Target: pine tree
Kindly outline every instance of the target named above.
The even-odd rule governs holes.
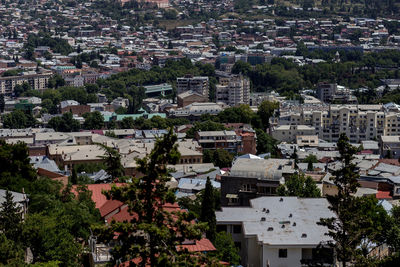
[[[14,242],[18,244],[21,231],[22,225],[21,226],[22,218],[22,211],[20,207],[14,201],[13,196],[11,192],[7,190],[5,196],[5,200],[2,204],[0,208],[0,231],[5,235],[7,239],[14,241]]]
[[[120,201],[128,205],[130,214],[136,214],[130,221],[117,223],[113,222],[104,230],[110,240],[114,237],[114,233],[119,232],[117,245],[112,249],[113,263],[129,261],[136,259],[139,266],[178,266],[181,262],[193,266],[198,265],[203,256],[197,253],[195,258],[187,251],[180,248],[180,244],[185,240],[197,240],[201,238],[205,224],[193,224],[194,216],[188,212],[169,212],[163,207],[168,203],[175,203],[175,195],[173,190],[167,187],[167,183],[170,179],[168,175],[167,164],[176,164],[180,157],[176,143],[177,138],[171,130],[163,138],[156,141],[154,148],[150,154],[144,158],[137,160],[138,170],[144,177],[135,177],[127,186],[119,187],[113,187],[106,195],[110,198]]]
[[[208,228],[206,232],[206,235],[208,239],[212,242],[214,242],[216,235],[216,225],[215,206],[215,202],[213,190],[213,186],[212,185],[209,177],[207,177],[206,187],[205,188],[203,196],[203,200],[201,206],[201,214],[200,219],[202,222],[206,222],[208,224]]]
[[[327,235],[333,239],[335,243],[331,242],[328,245],[335,247],[337,258],[342,264],[343,267],[345,267],[347,263],[354,259],[356,249],[360,243],[363,236],[358,225],[360,222],[359,220],[357,204],[353,195],[357,190],[358,184],[357,179],[359,175],[355,170],[355,164],[352,163],[353,155],[356,153],[357,149],[350,144],[347,136],[343,133],[342,133],[337,144],[340,155],[340,160],[343,165],[341,169],[333,172],[333,181],[338,190],[337,195],[327,195],[327,198],[330,203],[330,209],[336,213],[337,217],[327,218],[322,218],[318,224],[326,226],[329,230]]]
[[[4,94],[0,94],[0,111],[1,113],[4,112],[5,107],[5,103]]]
[[[74,185],[77,184],[78,180],[77,171],[75,167],[74,168],[73,166],[72,171],[70,178],[70,183]]]
[[[121,157],[119,153],[116,149],[108,147],[102,144],[96,144],[98,145],[104,149],[106,153],[106,155],[101,157],[105,160],[106,167],[106,171],[111,177],[112,181],[120,177],[124,174],[124,169],[121,162]]]

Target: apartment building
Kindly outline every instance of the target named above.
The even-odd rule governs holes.
[[[197,77],[189,76],[184,76],[186,77],[177,78],[177,93],[180,94],[187,91],[191,90],[200,94],[208,98],[209,94],[209,79],[208,77],[196,76]]]
[[[332,266],[334,261],[334,250],[326,248],[323,254],[315,253],[318,246],[332,240],[326,235],[327,229],[323,226],[317,224],[321,218],[326,218],[335,217],[335,215],[329,208],[329,202],[324,198],[270,197],[261,197],[251,200],[249,207],[222,207],[222,211],[216,211],[217,231],[223,231],[231,234],[236,246],[239,250],[241,258],[241,264],[244,266],[263,267],[277,266],[284,267],[306,266],[314,260],[323,261],[325,266]]]
[[[293,129],[296,128],[287,126],[301,126],[303,125],[315,128],[315,134],[321,139],[331,142],[337,142],[338,138],[341,133],[346,133],[352,143],[358,143],[364,140],[376,139],[384,135],[392,136],[400,134],[400,111],[387,110],[384,105],[329,105],[327,109],[315,107],[307,110],[280,112],[281,114],[277,121],[277,126],[273,127],[272,131],[272,135],[282,141],[288,141],[294,136]],[[303,134],[297,132],[294,134],[301,135],[313,135],[312,131]],[[287,138],[288,134],[291,138]],[[280,127],[283,125],[287,127]]]
[[[211,150],[219,149],[223,149],[229,152],[236,153],[240,151],[241,144],[242,142],[241,137],[237,135],[235,131],[229,131],[225,130],[223,131],[203,131],[197,132],[195,138],[199,143],[203,149],[213,149]]]
[[[276,195],[276,189],[280,184],[284,183],[285,179],[291,176],[294,172],[293,160],[283,159],[265,159],[243,158],[237,158],[234,162],[229,174],[221,176],[221,206],[249,206],[251,199],[261,196],[265,196]]]
[[[48,83],[49,78],[52,76],[52,72],[37,73],[35,72],[27,72],[22,75],[17,76],[1,77],[0,78],[0,93],[3,94],[8,95],[12,95],[14,91],[15,86],[17,85],[21,85],[24,83],[28,83],[34,91],[35,90],[43,90],[47,89]]]
[[[241,104],[250,104],[250,80],[240,75],[232,75],[232,76],[220,78],[220,84],[216,86],[216,102],[222,102],[230,106],[235,106]]]

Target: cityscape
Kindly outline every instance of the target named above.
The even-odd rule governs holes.
[[[247,267],[364,266],[379,267],[400,266],[400,0],[354,0],[90,0],[1,0],[0,9],[0,266],[62,267],[67,266],[239,266]]]

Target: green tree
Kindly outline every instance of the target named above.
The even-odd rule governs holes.
[[[215,202],[213,188],[211,181],[209,177],[207,177],[206,185],[205,188],[201,205],[201,214],[200,219],[202,222],[206,222],[208,227],[206,233],[207,238],[212,242],[216,241],[215,240],[216,234],[216,225],[215,206]]]
[[[78,180],[78,178],[77,171],[75,167],[74,168],[73,166],[72,171],[69,181],[70,180],[69,182],[74,185],[75,184],[77,184]]]
[[[68,112],[65,112],[61,117],[57,116],[52,118],[48,123],[48,127],[52,128],[56,131],[65,132],[72,132],[79,131],[80,127],[80,125],[79,121],[74,119],[72,113]]]
[[[264,101],[259,105],[257,114],[260,116],[264,129],[265,129],[269,128],[270,122],[269,124],[270,117],[274,114],[275,110],[279,108],[279,103],[275,102],[268,101]]]
[[[335,195],[327,195],[327,198],[330,204],[329,208],[337,214],[337,217],[327,218],[321,218],[319,224],[328,227],[328,234],[335,242],[335,244],[332,243],[328,244],[335,247],[335,248],[338,261],[342,263],[342,266],[346,266],[346,264],[354,259],[357,247],[360,243],[362,237],[358,225],[359,221],[358,220],[355,198],[353,195],[357,190],[358,184],[357,180],[359,176],[355,169],[355,164],[352,163],[353,155],[356,153],[357,149],[350,144],[347,136],[343,132],[339,138],[337,145],[340,155],[339,159],[343,165],[342,168],[333,172],[333,181],[339,192]]]
[[[309,176],[305,177],[304,173],[297,174],[297,173],[292,175],[289,179],[286,180],[284,185],[280,185],[277,190],[278,195],[283,196],[292,196],[305,197],[310,198],[321,197],[321,193],[314,180]]]
[[[225,232],[220,232],[216,234],[216,238],[214,244],[217,250],[218,251],[214,253],[218,258],[224,261],[228,262],[232,265],[238,265],[240,262],[239,250],[235,245],[231,235]]]
[[[278,141],[274,139],[271,135],[267,134],[264,130],[260,129],[256,129],[257,140],[256,141],[256,149],[258,154],[267,153],[271,153],[271,156],[277,156],[277,151],[278,151],[277,147]]]
[[[172,129],[163,138],[156,141],[155,146],[149,156],[137,160],[138,166],[138,171],[144,174],[143,178],[135,177],[131,183],[123,187],[113,187],[107,195],[113,199],[121,201],[129,206],[129,212],[136,214],[129,222],[113,223],[106,227],[106,231],[112,240],[115,232],[119,233],[118,238],[121,242],[117,242],[112,252],[113,258],[113,263],[135,259],[140,259],[139,266],[173,266],[185,263],[191,265],[200,264],[201,255],[197,253],[197,257],[192,257],[188,251],[179,249],[179,245],[186,239],[193,240],[201,238],[201,231],[204,225],[189,223],[193,218],[192,213],[182,212],[176,212],[172,214],[162,207],[167,203],[175,203],[175,196],[173,190],[168,188],[166,184],[169,180],[167,164],[176,164],[180,157],[176,143],[177,137],[173,134]],[[131,234],[140,232],[144,234]]]
[[[109,147],[99,143],[96,145],[99,145],[105,152],[105,156],[102,156],[103,159],[106,166],[106,171],[111,177],[112,181],[114,181],[118,178],[123,176],[124,172],[124,170],[123,166],[121,162],[121,156],[118,151],[114,148]]]
[[[100,112],[98,111],[93,111],[95,112],[86,113],[82,116],[85,118],[84,125],[83,123],[84,128],[89,130],[98,129],[102,129],[104,126],[104,118]]]
[[[7,239],[11,240],[16,243],[20,243],[20,234],[22,227],[22,210],[20,206],[16,202],[15,204],[13,196],[10,191],[6,190],[4,201],[0,207],[0,229],[2,234],[4,234]]]
[[[26,191],[30,187],[30,183],[36,180],[37,177],[36,172],[31,165],[28,153],[28,149],[25,143],[7,144],[4,140],[0,140],[0,188],[18,192],[22,192],[23,187]]]
[[[303,161],[303,163],[308,163],[307,169],[308,171],[312,171],[313,169],[313,163],[318,163],[317,157],[315,155],[311,154],[307,156]]]
[[[0,94],[0,113],[3,113],[5,108],[5,103],[4,94]]]
[[[28,117],[22,110],[16,109],[18,110],[15,110],[10,113],[3,115],[3,126],[4,128],[15,129],[20,129],[29,127],[35,125],[36,122],[37,121],[33,118]]]

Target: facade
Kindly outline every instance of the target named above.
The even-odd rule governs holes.
[[[193,103],[204,103],[208,102],[208,97],[206,97],[196,92],[190,90],[182,93],[177,96],[177,99],[178,107],[184,107],[189,105]]]
[[[191,76],[187,76],[185,77],[177,78],[177,93],[180,94],[187,91],[191,90],[200,94],[208,98],[209,96],[209,78],[207,77],[203,77],[199,76],[195,77]]]
[[[251,199],[261,196],[265,196],[276,195],[276,188],[284,182],[285,177],[291,176],[294,172],[293,163],[291,160],[283,159],[265,159],[239,158],[235,160],[229,174],[221,176],[221,206],[249,206]]]
[[[91,107],[88,105],[70,105],[72,106],[68,106],[61,109],[61,113],[63,114],[67,112],[70,112],[75,115],[82,116],[82,115],[91,111]]]
[[[337,84],[321,83],[319,83],[317,88],[316,95],[317,93],[317,98],[324,102],[330,102],[333,100],[333,96],[334,96],[337,90]]]
[[[274,127],[271,133],[273,138],[274,138],[282,142],[296,142],[297,138],[297,136],[304,136],[315,135],[315,129],[316,128],[305,125],[284,125],[280,126]]]
[[[241,261],[242,266],[265,267],[275,266],[286,267],[306,266],[308,262],[316,259],[314,251],[320,243],[330,241],[326,234],[327,228],[323,226],[317,225],[321,218],[326,218],[335,217],[335,214],[330,210],[328,201],[324,198],[305,198],[303,199],[295,197],[260,197],[250,200],[250,207],[223,207],[221,211],[216,211],[217,227],[217,231],[225,231],[231,234],[236,246],[240,249]],[[323,260],[328,266],[332,266],[334,257],[333,250],[326,249]]]
[[[224,108],[224,107],[226,107],[221,104],[211,102],[199,103],[196,102],[181,108],[171,109],[167,112],[170,117],[179,118],[186,118],[192,121],[195,121],[200,119],[201,115],[206,114],[212,115],[216,115],[221,112]]]
[[[400,111],[385,108],[385,106],[379,104],[375,105],[332,105],[326,106],[319,106],[313,107],[309,110],[302,109],[299,111],[293,111],[281,112],[280,116],[277,121],[277,126],[273,130],[285,131],[285,134],[276,132],[275,136],[286,135],[284,136],[293,135],[292,127],[280,128],[281,125],[291,126],[296,125],[298,126],[303,125],[315,128],[315,134],[321,139],[330,142],[337,142],[339,137],[340,133],[345,133],[349,138],[351,143],[358,143],[365,140],[377,139],[381,136],[389,136],[400,135]]]
[[[235,131],[229,131],[225,130],[223,131],[203,131],[197,132],[195,137],[196,139],[204,150],[208,150],[223,149],[229,152],[235,153],[239,152],[242,144],[242,140],[241,136],[238,136]]]
[[[21,85],[24,83],[28,83],[34,91],[35,90],[43,90],[47,89],[48,83],[49,78],[52,76],[52,72],[48,72],[46,73],[41,73],[27,74],[19,76],[0,77],[0,93],[3,94],[8,95],[12,95],[14,91],[15,86],[17,85]]]
[[[395,135],[397,136],[381,136],[379,142],[380,140],[380,153],[382,157],[386,157],[397,158],[395,159],[400,158],[400,135]]]
[[[235,106],[241,104],[250,104],[250,80],[240,75],[231,75],[233,76],[220,78],[220,84],[216,86],[216,102],[222,102],[230,106]]]

